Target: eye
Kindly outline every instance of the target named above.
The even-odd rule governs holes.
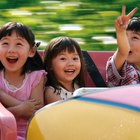
[[[135,36],[132,38],[136,39],[139,37]]]
[[[66,60],[66,58],[65,57],[61,57],[60,60]]]
[[[17,43],[18,46],[23,46],[22,43]]]
[[[2,45],[8,45],[8,42],[3,42]]]
[[[75,57],[74,59],[73,57],[73,60],[77,60],[79,59]]]
[[[78,61],[80,59],[77,55],[76,57],[73,57],[73,60]]]
[[[8,47],[9,43],[7,42],[3,42],[2,45],[4,47]]]
[[[137,36],[133,36],[132,39],[135,40],[139,39]]]

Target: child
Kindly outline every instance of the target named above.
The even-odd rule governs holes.
[[[5,24],[0,30],[0,83],[0,87],[5,93],[14,98],[15,98],[15,101],[14,101],[3,100],[3,104],[7,106],[7,109],[13,113],[15,117],[17,122],[18,140],[24,140],[29,118],[30,118],[37,109],[41,108],[44,104],[43,98],[44,86],[44,80],[46,73],[44,69],[43,71],[43,64],[42,60],[37,51],[38,43],[35,43],[35,39],[34,35],[30,29],[24,25],[20,23],[12,22]],[[1,95],[3,98],[5,97]]]
[[[84,86],[84,82],[83,65],[83,59],[81,50],[79,45],[75,40],[68,37],[59,37],[50,41],[45,51],[45,58],[44,60],[45,68],[48,73],[48,77],[46,85],[45,98],[45,104],[47,104],[60,100],[65,100],[73,96],[73,93],[77,88],[82,87]]]
[[[106,69],[107,69],[106,77],[107,79],[108,86],[112,87],[115,86],[120,86],[125,85],[136,84],[140,83],[140,21],[138,18],[134,18],[130,19],[134,14],[137,10],[137,8],[133,9],[128,15],[125,15],[125,11],[126,9],[124,5],[122,8],[122,15],[117,18],[115,22],[116,33],[117,37],[118,48],[112,57],[108,60]]]

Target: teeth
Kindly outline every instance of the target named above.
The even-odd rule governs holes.
[[[9,60],[17,60],[19,58],[6,58]]]
[[[7,57],[7,59],[19,59],[16,57]]]
[[[75,70],[64,70],[68,72],[73,72]]]

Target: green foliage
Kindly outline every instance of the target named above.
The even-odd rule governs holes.
[[[74,38],[78,40],[82,49],[87,50],[106,50],[111,51],[116,49],[117,45],[118,44],[109,42],[107,45],[103,39],[102,41],[101,37],[111,37],[115,39],[114,21],[117,16],[121,14],[121,5],[127,5],[126,13],[130,11],[135,7],[140,7],[140,3],[136,0],[97,0],[56,0],[58,1],[50,0],[51,1],[45,0],[1,0],[0,3],[1,12],[0,13],[0,27],[7,22],[12,21],[22,22],[31,28],[36,35],[36,39],[46,43],[47,44],[52,38],[60,36],[68,36]],[[39,49],[44,49],[45,45],[44,46],[42,42]],[[139,16],[139,11],[134,15]]]

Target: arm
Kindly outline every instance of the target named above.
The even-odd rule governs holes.
[[[7,94],[1,89],[0,90],[0,100],[2,104],[6,107],[12,107],[20,104],[22,102],[18,100],[11,96]]]
[[[55,93],[53,88],[51,88],[47,87],[45,90],[45,104],[49,104],[57,101],[62,100],[60,96],[61,95],[59,95],[56,93]]]
[[[18,105],[13,107],[9,107],[8,110],[14,114],[14,116],[18,117],[22,117],[29,118],[39,109],[42,107],[43,107],[44,103],[44,79],[45,81],[44,74],[41,78],[41,80],[40,80],[38,85],[33,89],[32,88],[32,92],[30,98],[31,99],[22,102]]]
[[[44,106],[44,92],[45,82],[45,78],[44,74],[41,78],[41,79],[38,85],[33,89],[31,94],[30,99],[36,99],[34,100],[39,101],[39,103],[36,107],[36,109],[38,109]]]
[[[2,104],[6,107],[7,107],[7,111],[8,110],[16,117],[25,116],[26,113],[26,117],[30,116],[29,117],[33,114],[34,111],[35,113],[36,107],[41,102],[36,101],[35,99],[24,101],[25,102],[20,101],[13,97],[7,94],[2,90],[0,88],[0,100]]]
[[[36,101],[35,99],[31,99],[31,100],[24,101],[20,103],[20,104],[13,107],[6,108],[16,117],[21,117],[30,118],[35,112],[38,108],[39,105],[40,107],[40,101]]]
[[[137,8],[135,8],[127,15],[125,15],[125,11],[126,9],[124,5],[122,8],[122,15],[118,17],[115,21],[115,22],[114,26],[115,24],[116,33],[118,48],[116,52],[115,52],[113,56],[115,65],[118,71],[120,71],[125,61],[128,56],[130,49],[130,47],[126,32],[126,30],[128,23],[130,19],[134,14],[137,10]]]

